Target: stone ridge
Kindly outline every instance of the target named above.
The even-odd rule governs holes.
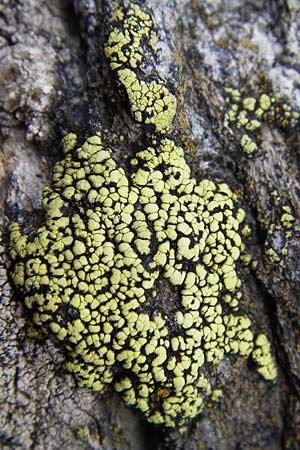
[[[206,373],[229,354],[237,354],[246,358],[252,353],[261,374],[270,381],[276,377],[276,368],[271,357],[269,341],[262,333],[254,340],[249,317],[238,313],[242,287],[237,271],[242,245],[240,228],[245,212],[237,206],[237,197],[226,184],[204,179],[198,183],[192,177],[182,149],[163,134],[172,128],[173,114],[164,121],[160,119],[160,111],[155,108],[137,118],[134,103],[130,106],[136,120],[153,127],[155,132],[148,147],[137,152],[131,163],[131,176],[114,162],[111,149],[105,147],[100,133],[90,137],[80,146],[74,133],[63,139],[65,158],[55,165],[52,186],[44,190],[42,206],[45,212],[45,224],[35,231],[25,234],[18,223],[12,223],[10,229],[10,252],[12,260],[12,279],[25,298],[25,304],[31,310],[34,323],[57,338],[68,352],[67,368],[75,374],[80,384],[99,391],[112,382],[127,404],[141,412],[149,422],[182,429],[201,412],[207,399],[219,398],[218,374],[209,380]],[[121,83],[124,74],[130,73],[139,87],[147,85],[134,70],[136,61],[143,62],[144,54],[139,49],[154,43],[152,17],[134,2],[127,8],[114,9],[112,23],[118,22],[109,35],[106,53]],[[180,302],[172,318],[162,311],[148,314],[147,304],[155,295],[155,283],[160,276],[178,290]],[[171,94],[161,79],[156,82],[166,99]],[[150,97],[141,90],[147,104]],[[133,39],[132,23],[137,34]],[[130,87],[126,87],[131,103]]]

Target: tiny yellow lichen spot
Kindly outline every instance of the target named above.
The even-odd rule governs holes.
[[[267,338],[264,334],[259,334],[255,342],[255,347],[252,353],[253,360],[257,363],[258,367],[258,371],[265,379],[270,380],[274,380],[277,376],[277,371],[271,352],[270,344]]]

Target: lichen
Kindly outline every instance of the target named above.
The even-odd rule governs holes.
[[[127,404],[142,412],[148,421],[170,427],[184,427],[202,410],[208,398],[219,399],[222,391],[217,387],[217,374],[211,378],[206,374],[230,353],[247,358],[253,352],[261,374],[272,380],[276,375],[267,338],[261,334],[255,347],[250,318],[238,312],[242,293],[238,268],[240,255],[243,248],[240,226],[244,219],[244,212],[238,205],[237,198],[227,184],[205,179],[198,182],[192,177],[182,149],[174,140],[163,134],[173,126],[171,115],[161,129],[153,119],[154,133],[149,138],[149,145],[138,151],[132,159],[130,176],[118,166],[100,133],[91,136],[80,146],[74,133],[67,135],[63,141],[65,157],[54,166],[52,187],[44,189],[42,205],[45,213],[45,223],[37,230],[24,233],[20,224],[12,223],[10,229],[10,252],[12,260],[12,279],[25,298],[25,304],[32,313],[34,323],[57,338],[68,352],[67,368],[75,374],[80,384],[100,391],[111,382]],[[153,46],[152,17],[133,2],[129,8],[113,9],[113,20],[118,22],[108,40],[107,55],[114,64],[124,55],[121,67],[112,67],[121,81],[124,71],[135,69],[127,67],[134,53],[136,60],[144,58],[137,45],[148,38]],[[159,278],[166,281],[179,296],[179,301],[174,303],[172,313],[153,308]],[[169,98],[169,89],[159,78],[155,83]],[[145,125],[149,126],[149,115],[133,115]],[[135,74],[134,83],[143,88],[143,81]],[[132,112],[135,104],[127,89]],[[126,40],[126,49],[117,45]],[[137,37],[133,39],[132,23]]]
[[[224,125],[226,130],[238,140],[243,151],[249,156],[258,150],[261,137],[262,127],[264,123],[275,123],[282,129],[297,127],[299,123],[299,111],[293,110],[291,106],[287,104],[284,100],[280,101],[272,92],[264,92],[255,97],[245,96],[237,89],[226,87],[226,105],[224,109]]]
[[[299,224],[291,206],[282,203],[280,197],[276,191],[272,191],[272,199],[276,202],[274,218],[267,231],[264,246],[264,261],[267,268],[275,266],[283,271],[286,266],[286,260],[288,257],[288,250],[291,246],[291,242],[295,237],[299,235]]]
[[[257,363],[258,367],[258,372],[266,379],[272,380],[276,377],[277,371],[271,356],[270,349],[270,344],[268,340],[264,334],[259,334],[256,339],[255,344],[255,349],[252,354],[253,360]]]
[[[245,213],[236,206],[236,198],[226,184],[217,184],[205,179],[198,183],[192,178],[182,149],[168,139],[161,140],[161,145],[138,152],[132,161],[133,173],[130,179],[111,157],[111,151],[103,146],[100,135],[91,136],[81,147],[76,148],[74,134],[65,138],[65,159],[55,165],[52,188],[45,191],[43,201],[46,218],[46,224],[30,236],[23,235],[18,224],[11,226],[11,254],[16,264],[12,273],[15,284],[26,295],[25,304],[32,310],[35,323],[54,334],[67,348],[71,358],[66,367],[76,374],[81,384],[99,390],[112,381],[127,403],[141,410],[150,421],[171,426],[176,424],[183,425],[202,410],[205,397],[211,393],[211,383],[201,372],[202,365],[219,363],[228,352],[248,357],[254,348],[250,320],[245,316],[236,314],[241,292],[236,267],[242,246],[239,229]],[[181,304],[173,317],[147,313],[149,298],[159,276],[163,277],[180,290]],[[166,395],[157,395],[162,388]]]
[[[153,22],[150,14],[141,9],[139,5],[131,2],[128,7],[122,6],[115,6],[111,15],[110,26],[111,30],[105,48],[105,54],[109,61],[111,69],[116,75],[118,82],[126,92],[134,119],[138,122],[146,124],[152,124],[154,128],[158,133],[163,134],[169,132],[171,129],[177,106],[176,96],[169,91],[165,86],[165,82],[158,75],[152,66],[149,74],[145,75],[143,80],[138,77],[137,72],[141,75],[142,70],[146,68],[149,72],[149,67],[155,59],[157,38],[154,28]]]

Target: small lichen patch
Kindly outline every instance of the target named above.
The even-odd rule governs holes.
[[[105,46],[105,54],[109,61],[112,71],[124,67],[128,67],[133,70],[138,69],[140,70],[144,68],[146,63],[145,56],[147,53],[147,64],[149,61],[149,57],[153,59],[153,54],[156,50],[156,43],[157,37],[155,32],[151,15],[134,2],[130,2],[127,7],[121,6],[116,2],[113,7],[110,19],[111,30]]]
[[[267,338],[264,334],[259,334],[256,339],[255,344],[255,349],[252,354],[253,360],[257,363],[258,367],[258,371],[265,379],[269,380],[273,380],[277,375],[277,370],[273,360],[271,356],[270,349],[270,344]]]
[[[151,16],[137,4],[131,2],[128,7],[114,8],[112,13],[110,22],[111,30],[105,46],[105,54],[109,61],[111,69],[116,75],[118,81],[127,94],[132,114],[136,121],[153,126],[156,132],[163,134],[170,132],[176,111],[177,103],[176,96],[165,86],[165,82],[155,73],[152,66],[149,76],[142,72],[144,68],[155,61],[156,55],[156,44],[157,38]]]
[[[258,143],[260,139],[261,130],[263,123],[276,123],[279,128],[285,129],[294,127],[299,124],[299,112],[294,110],[287,104],[278,100],[272,93],[263,93],[256,97],[243,97],[241,93],[237,90],[232,88],[226,88],[226,102],[224,118],[224,126],[231,134],[237,138],[241,147],[246,154],[251,155],[258,149]]]
[[[128,69],[123,69],[118,72],[118,79],[122,85],[126,90],[131,107],[131,111],[134,117],[137,122],[142,122],[146,124],[153,124],[157,132],[164,133],[170,131],[172,122],[176,112],[176,97],[166,88],[161,80],[154,80],[147,82],[139,80],[134,72]]]
[[[290,247],[290,243],[295,237],[299,235],[299,222],[294,215],[291,207],[287,205],[280,205],[281,201],[280,197],[277,192],[273,192],[273,196],[279,204],[276,208],[276,216],[267,231],[264,248],[265,248],[265,263],[269,266],[279,266],[283,269],[286,265],[285,261],[288,255],[288,248]]]

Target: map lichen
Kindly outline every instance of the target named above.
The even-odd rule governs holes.
[[[299,111],[294,110],[289,104],[276,98],[272,92],[261,92],[257,97],[245,96],[237,89],[226,87],[226,105],[224,117],[224,125],[227,130],[238,139],[242,149],[249,157],[259,149],[258,141],[261,137],[262,127],[264,123],[271,123],[275,122],[282,129],[292,128],[299,125]]]
[[[105,146],[103,134],[97,133],[79,145],[75,134],[69,134],[63,139],[65,158],[54,166],[52,186],[44,190],[42,204],[45,214],[45,224],[25,234],[18,223],[12,223],[10,229],[10,252],[12,260],[12,279],[25,298],[25,305],[31,310],[34,323],[57,338],[68,352],[67,368],[76,375],[80,385],[99,390],[112,383],[128,405],[140,411],[150,423],[182,428],[201,412],[208,398],[219,398],[222,392],[216,388],[217,375],[211,379],[207,376],[210,367],[214,367],[231,353],[247,358],[253,353],[261,374],[268,379],[275,379],[276,371],[266,336],[260,333],[256,346],[250,319],[238,311],[242,296],[238,265],[243,246],[240,229],[245,213],[238,205],[237,198],[227,184],[205,179],[198,182],[192,177],[182,149],[165,133],[171,129],[175,110],[163,120],[148,90],[160,92],[163,101],[172,96],[162,79],[147,84],[134,70],[144,57],[141,42],[155,50],[155,37],[151,15],[133,2],[129,8],[113,9],[112,28],[106,50],[112,69],[126,89],[134,118],[146,125],[155,126],[148,145],[136,152],[131,161],[131,175],[127,174],[113,159],[112,150]],[[174,303],[174,312],[170,314],[151,308],[159,278],[166,281],[178,294],[180,300]],[[132,77],[131,88],[122,80],[126,72]],[[138,88],[139,102],[130,95],[134,85]],[[140,117],[135,108],[145,102],[146,112],[139,106]]]
[[[137,122],[148,124],[152,124],[156,132],[163,134],[171,131],[173,121],[176,111],[177,103],[175,95],[171,93],[169,89],[165,87],[165,83],[158,75],[152,67],[150,74],[144,77],[144,81],[139,79],[137,73],[142,71],[147,66],[151,66],[155,59],[156,45],[157,38],[152,19],[149,13],[141,9],[137,4],[130,2],[128,7],[116,5],[111,15],[110,26],[111,30],[105,48],[105,54],[109,61],[111,69],[116,75],[118,81],[127,94],[132,114]]]

